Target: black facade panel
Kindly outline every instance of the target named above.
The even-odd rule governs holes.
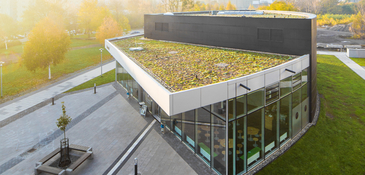
[[[311,47],[311,19],[293,19],[271,18],[252,18],[196,16],[175,16],[153,15],[145,15],[145,26],[144,30],[147,38],[169,40],[199,44],[223,47],[230,47],[242,49],[261,51],[285,54],[301,55],[310,53]],[[155,26],[148,26],[156,23],[168,23],[169,27],[169,31],[163,30],[166,33],[161,33],[155,30]],[[278,43],[282,41],[282,45]]]

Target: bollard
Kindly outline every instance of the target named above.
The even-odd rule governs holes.
[[[161,131],[163,135],[164,133],[164,126],[165,125],[161,124]]]
[[[54,96],[52,99],[52,105],[54,105]]]
[[[94,83],[94,94],[96,94],[96,83]]]
[[[137,158],[134,159],[135,167],[135,175],[138,175],[138,162]]]

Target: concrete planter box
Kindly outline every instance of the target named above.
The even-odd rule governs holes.
[[[347,55],[348,57],[359,58],[365,58],[365,49],[347,49]]]

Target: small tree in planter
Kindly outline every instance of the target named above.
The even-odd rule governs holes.
[[[61,155],[59,163],[59,167],[66,167],[71,164],[71,160],[69,156],[69,140],[70,139],[66,138],[66,126],[70,123],[72,119],[70,116],[66,115],[66,111],[65,109],[64,102],[62,102],[62,107],[63,115],[60,116],[60,118],[58,118],[56,124],[59,129],[64,132],[64,138],[60,140],[60,153]]]

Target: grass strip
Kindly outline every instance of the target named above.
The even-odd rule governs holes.
[[[365,136],[364,132],[365,128],[365,97],[363,89],[365,89],[365,81],[344,64],[335,57],[328,55],[318,55],[317,60],[317,86],[321,100],[321,107],[319,119],[316,126],[314,126],[289,150],[257,174],[363,174],[365,165],[365,153],[364,149],[365,143]]]
[[[66,93],[80,90],[92,87],[94,87],[94,83],[96,83],[97,86],[113,82],[114,80],[115,82],[115,69],[112,70],[108,72],[104,73],[102,77],[99,76],[88,81],[67,91],[66,92]]]
[[[11,64],[3,67],[3,91],[4,97],[9,96],[15,95],[31,89],[37,89],[42,85],[51,81],[48,78],[48,69],[37,70],[36,72],[31,72],[26,69],[24,65],[20,62],[15,64]],[[86,68],[95,65],[100,64],[100,54],[99,47],[94,47],[92,48],[88,48],[68,51],[63,62],[55,66],[51,66],[52,80],[55,80],[61,77],[66,75]],[[103,52],[103,61],[108,61],[112,58],[108,52]]]
[[[365,58],[349,58],[351,59],[359,65],[361,66],[365,66]]]

